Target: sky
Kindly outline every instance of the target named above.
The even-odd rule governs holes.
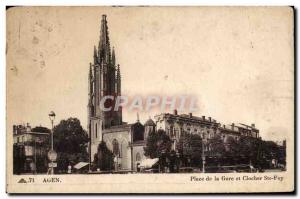
[[[107,14],[110,41],[116,52],[116,59],[121,68],[122,84],[122,94],[129,96],[140,95],[144,96],[156,94],[161,96],[190,95],[197,97],[199,110],[193,115],[211,117],[224,124],[238,123],[255,124],[263,139],[279,140],[291,139],[294,132],[294,93],[293,38],[293,17],[291,8],[275,7],[246,8],[234,7],[223,8],[219,7],[168,7],[47,7],[24,7],[9,9],[7,15],[7,130],[11,130],[13,124],[29,123],[33,126],[40,125],[50,127],[48,113],[53,110],[57,115],[55,123],[73,116],[79,118],[85,130],[87,123],[88,80],[89,62],[93,62],[93,47],[99,43],[101,14]],[[123,120],[130,123],[136,122],[137,113],[123,111]],[[144,122],[159,112],[139,112],[140,121]]]

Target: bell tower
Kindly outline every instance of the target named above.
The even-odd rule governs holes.
[[[114,107],[116,97],[121,95],[121,82],[120,65],[116,63],[116,56],[114,48],[111,51],[109,36],[107,21],[106,15],[102,15],[101,23],[100,28],[100,37],[98,47],[94,46],[93,53],[93,63],[90,63],[89,67],[88,84],[89,89],[88,96],[88,129],[90,140],[90,154],[92,159],[97,150],[98,145],[102,139],[102,132],[103,130],[112,126],[121,125],[122,123],[122,108],[114,112]],[[105,96],[113,96],[114,100],[106,99],[104,105],[105,108],[111,107],[111,111],[106,111],[102,110],[100,105],[101,101]]]

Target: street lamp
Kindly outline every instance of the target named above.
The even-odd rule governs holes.
[[[49,118],[51,122],[52,127],[51,130],[51,150],[53,150],[53,125],[55,117],[56,116],[54,112],[52,110],[49,114]]]
[[[56,161],[57,155],[55,151],[54,152],[53,141],[53,125],[55,117],[56,116],[54,112],[52,110],[49,114],[49,118],[51,122],[52,127],[51,130],[51,149],[48,153],[48,157],[51,162],[49,166],[50,168],[50,174],[54,175],[54,161]]]

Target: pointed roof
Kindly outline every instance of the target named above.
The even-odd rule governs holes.
[[[121,78],[120,69],[120,65],[118,63],[117,68],[117,76],[116,74],[117,79],[120,79]]]
[[[145,122],[145,126],[155,126],[156,125],[154,121],[150,118]]]
[[[109,39],[108,28],[107,24],[106,15],[102,15],[101,26],[100,34],[99,49],[99,56],[102,61],[105,57],[105,59],[107,62],[110,57],[110,44]]]

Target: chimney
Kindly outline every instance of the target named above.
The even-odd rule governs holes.
[[[255,124],[253,122],[251,125],[252,128],[255,128]]]
[[[202,120],[205,121],[205,116],[202,116]]]
[[[226,128],[224,123],[223,128],[225,129]]]
[[[13,125],[13,134],[17,134],[17,126],[15,125]]]
[[[192,113],[189,113],[189,117],[192,118]]]
[[[233,122],[232,124],[231,127],[232,125],[232,130],[234,130],[234,128],[235,124]]]
[[[211,122],[211,117],[208,117],[210,122]]]
[[[178,115],[177,109],[174,109],[174,115]]]

